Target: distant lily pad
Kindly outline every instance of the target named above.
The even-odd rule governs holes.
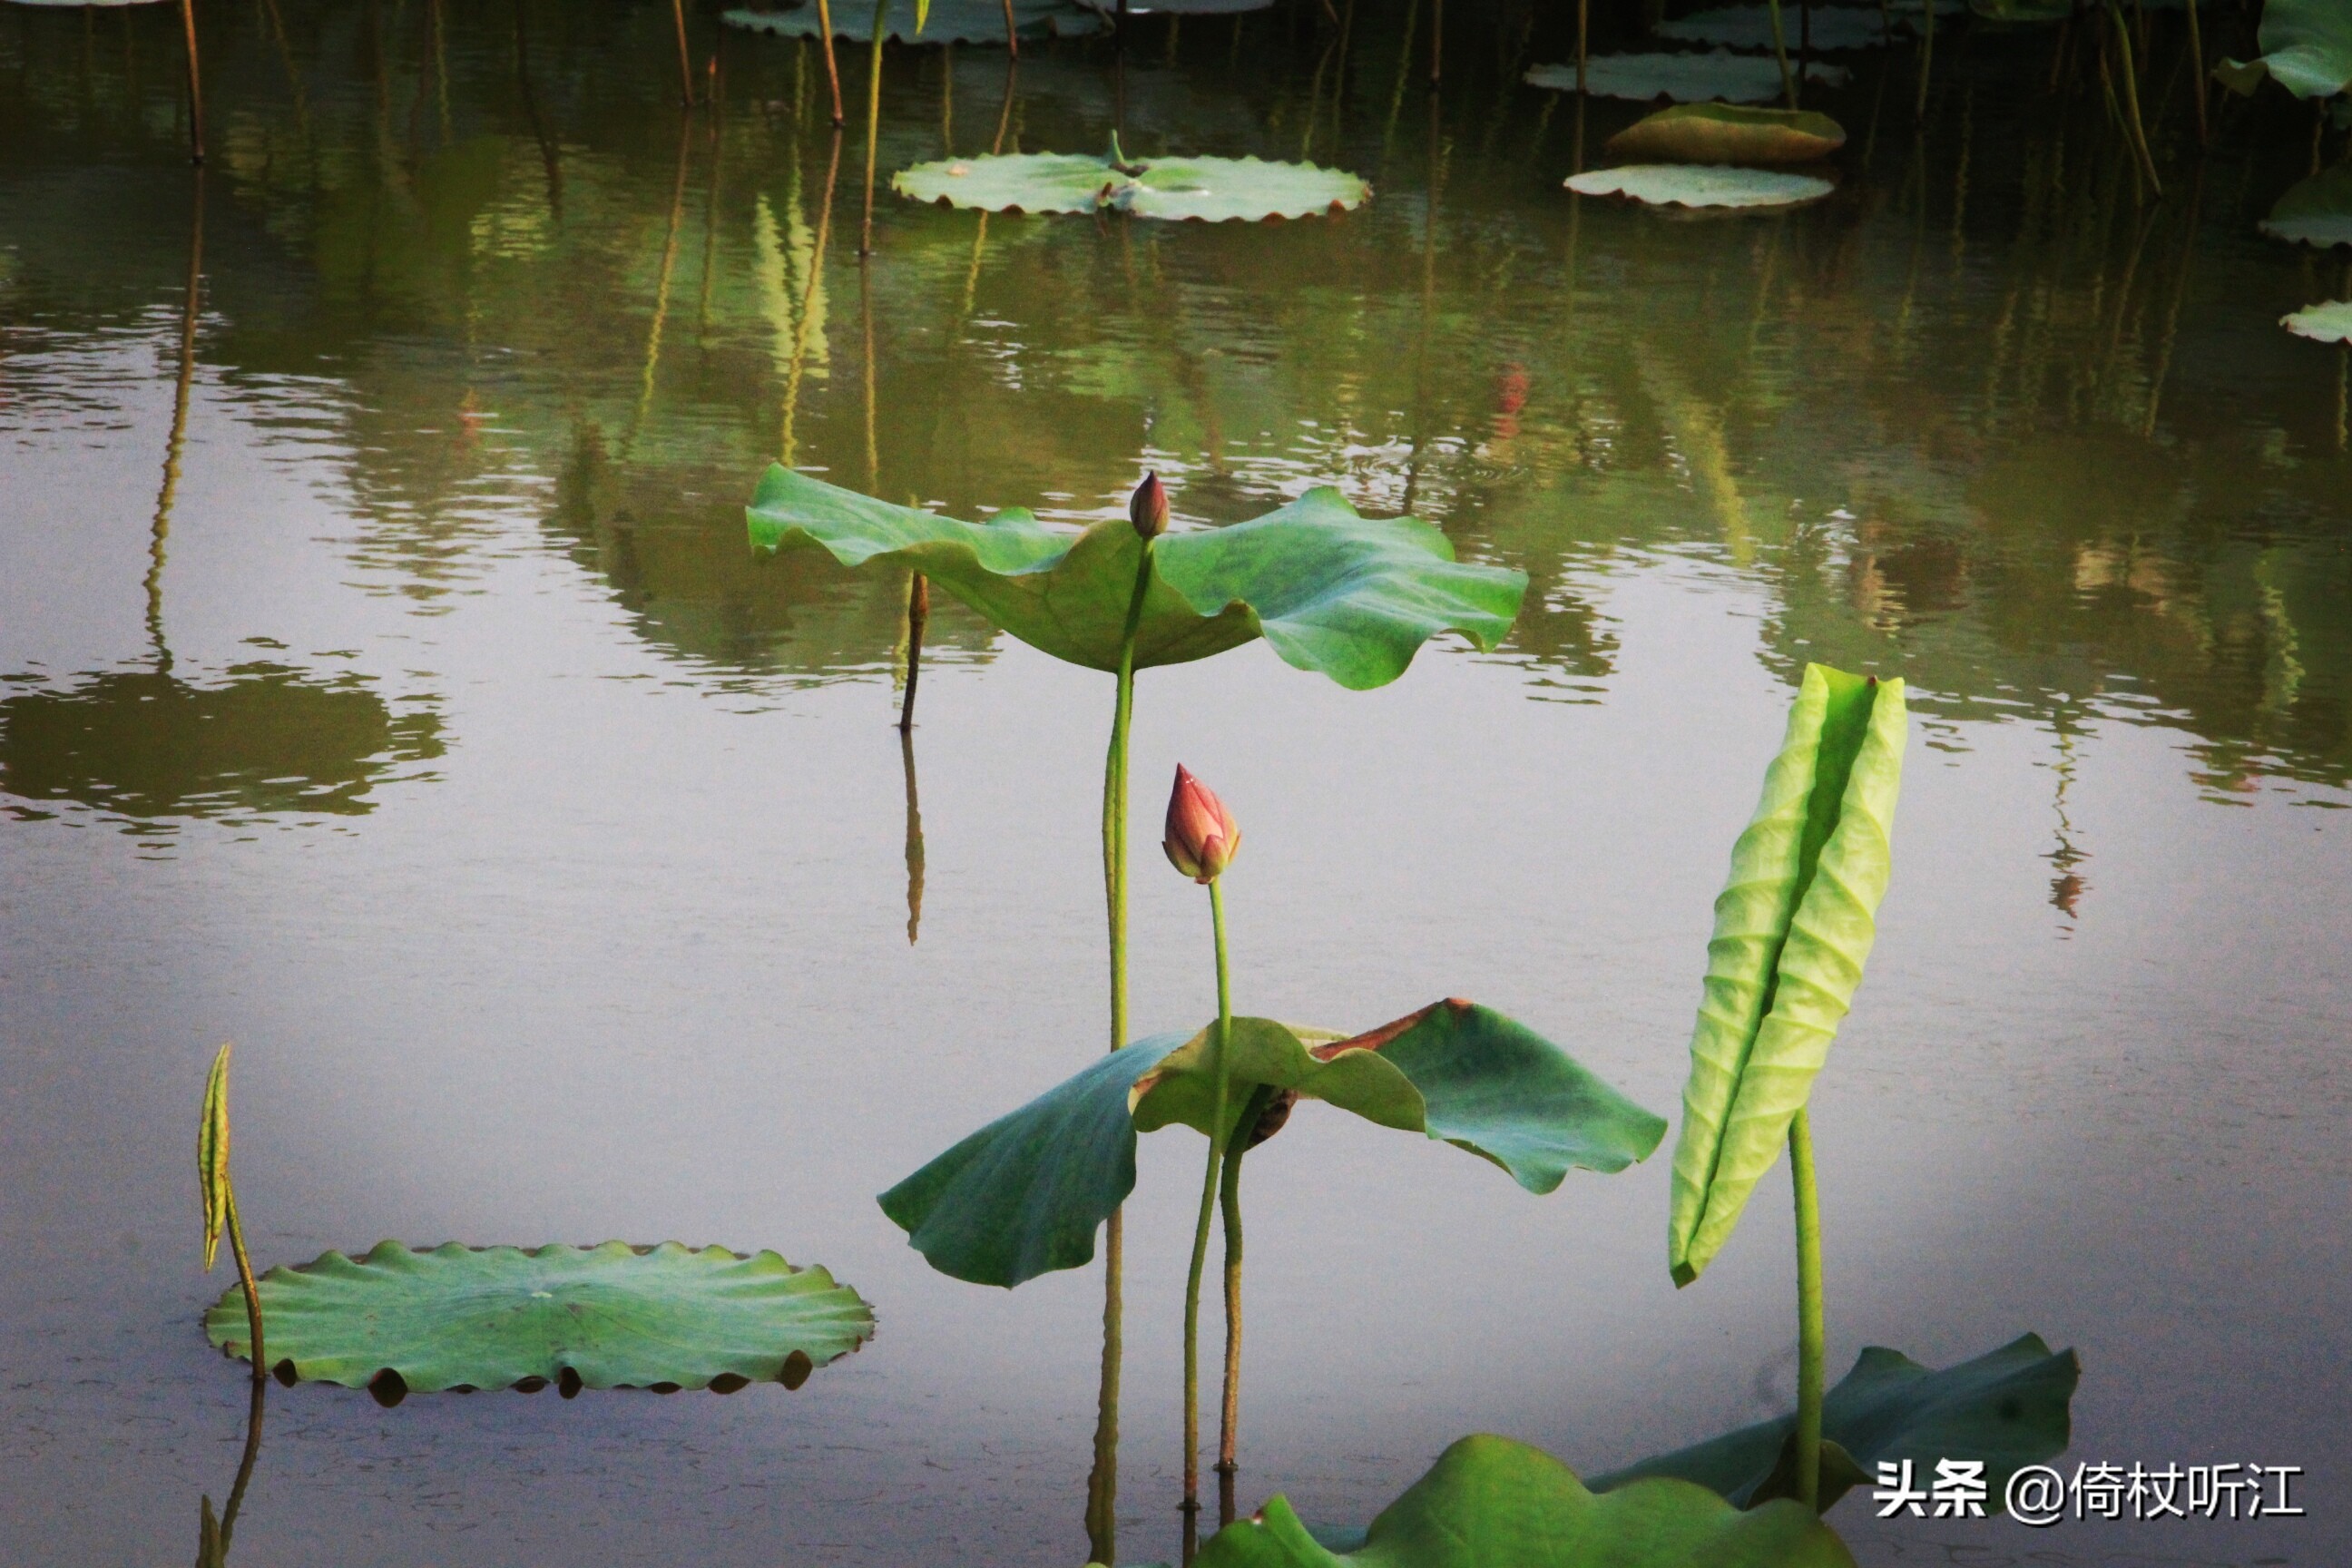
[[[926,45],[967,44],[1002,44],[1006,40],[1003,0],[930,0],[921,30],[917,32],[917,0],[891,0],[885,15],[885,34],[891,41]],[[1099,13],[1068,0],[1013,0],[1014,26],[1022,39],[1087,37],[1105,32],[1107,25]],[[783,11],[730,9],[720,16],[724,25],[788,37],[814,38],[821,31],[820,9],[812,3]],[[865,44],[872,39],[873,8],[860,0],[835,0],[829,6],[835,37]]]
[[[1773,46],[1769,12],[1763,5],[1717,7],[1660,24],[1655,34],[1664,39],[1752,50],[1769,50]],[[1809,33],[1804,35],[1814,50],[1846,51],[1880,47],[1887,41],[1889,20],[1896,29],[1906,29],[1916,22],[1916,6],[1897,5],[1886,13],[1874,7],[1818,5],[1811,8]],[[1798,6],[1792,3],[1780,7],[1784,47],[1793,56],[1799,47],[1803,25]]]
[[[2280,323],[2291,332],[2323,342],[2352,344],[2352,301],[2334,301],[2313,306],[2283,317]]]
[[[1782,86],[1776,60],[1717,49],[1704,52],[1656,52],[1596,56],[1587,58],[1586,89],[1593,96],[1647,102],[1664,97],[1680,104],[1719,100],[1735,103],[1765,103],[1781,97]],[[1551,90],[1574,91],[1577,87],[1576,66],[1571,62],[1534,66],[1525,75],[1528,84]],[[1843,87],[1851,77],[1845,68],[1814,62],[1804,72],[1807,82],[1831,88]]]
[[[1045,214],[1114,211],[1142,218],[1216,222],[1296,218],[1358,206],[1370,195],[1370,184],[1355,174],[1307,163],[1205,157],[1129,161],[1114,157],[1039,153],[972,157],[915,165],[893,176],[892,188],[916,200],[987,211]]]
[[[1706,209],[1773,210],[1795,206],[1829,195],[1834,188],[1829,181],[1809,175],[1716,165],[1633,164],[1583,173],[1565,181],[1568,189],[1583,195],[1620,196],[1651,205]]]
[[[2322,173],[2304,179],[2283,195],[2261,226],[2263,232],[2274,238],[2322,247],[2352,245],[2352,164],[2340,163]]]
[[[258,1282],[267,1346],[279,1376],[369,1387],[388,1403],[409,1392],[561,1385],[567,1396],[582,1387],[732,1390],[763,1380],[797,1386],[813,1370],[855,1350],[875,1331],[871,1307],[822,1268],[795,1268],[772,1250],[746,1258],[719,1247],[694,1250],[674,1242],[641,1249],[615,1241],[597,1247],[471,1247],[454,1243],[421,1252],[387,1240],[357,1260],[332,1250],[307,1265],[274,1268]],[[228,1355],[249,1353],[241,1293],[233,1287],[205,1314],[206,1335]]]
[[[1605,146],[1609,156],[1629,161],[1693,163],[1782,164],[1816,161],[1835,152],[1846,142],[1845,132],[1832,118],[1817,112],[1742,107],[1725,104],[1677,105],[1652,114],[1612,137]]]

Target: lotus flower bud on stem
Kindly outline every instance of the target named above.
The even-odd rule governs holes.
[[[1232,861],[1241,841],[1241,830],[1219,798],[1185,768],[1179,764],[1167,814],[1164,849],[1171,862],[1181,872],[1204,885],[1215,881]]]
[[[1165,532],[1169,525],[1170,510],[1167,489],[1155,473],[1149,474],[1132,494],[1129,508],[1130,521],[1139,536],[1148,543]]]

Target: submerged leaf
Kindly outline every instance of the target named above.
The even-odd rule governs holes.
[[[2324,248],[2352,244],[2352,164],[2342,163],[2305,178],[2286,191],[2260,226],[2262,232],[2274,238]]]
[[[1709,104],[1675,106],[1655,112],[1612,136],[1606,144],[1608,156],[1627,161],[1696,163],[1777,164],[1812,162],[1834,153],[1844,144],[1847,135],[1836,121],[1818,112]]]
[[[885,35],[890,41],[920,45],[1005,43],[1004,8],[1002,0],[890,0],[883,19]],[[1071,0],[1013,0],[1013,24],[1021,38],[1080,37],[1100,33],[1108,26],[1099,14]],[[817,5],[810,4],[785,10],[763,11],[740,8],[724,11],[719,18],[726,26],[787,37],[815,38],[823,28]],[[835,37],[870,44],[873,26],[873,8],[858,0],[843,0],[830,7]]]
[[[1664,1121],[1633,1105],[1549,1042],[1498,1013],[1466,1002],[1444,1001],[1367,1035],[1343,1038],[1258,1018],[1234,1018],[1230,1037],[1230,1115],[1239,1117],[1250,1089],[1264,1084],[1324,1101],[1384,1126],[1454,1143],[1496,1164],[1530,1193],[1552,1192],[1573,1166],[1609,1173],[1648,1156],[1663,1136]],[[881,1206],[932,1266],[960,1279],[1006,1287],[1091,1259],[1094,1231],[1134,1188],[1136,1134],[1179,1123],[1206,1132],[1213,1110],[1213,1026],[1190,1037],[1159,1035],[1107,1056],[1024,1107],[987,1125],[880,1196]]]
[[[772,1250],[746,1258],[718,1247],[695,1251],[673,1241],[641,1250],[617,1241],[589,1248],[568,1246],[468,1247],[453,1242],[424,1252],[387,1240],[357,1261],[335,1250],[298,1268],[273,1268],[259,1283],[271,1358],[301,1379],[369,1387],[388,1370],[404,1390],[493,1389],[551,1382],[575,1387],[733,1388],[756,1381],[797,1381],[871,1338],[875,1318],[866,1303],[822,1268],[795,1268]],[[213,1342],[233,1356],[248,1354],[245,1312],[234,1289],[209,1309],[204,1325]]]
[[[2265,77],[2274,79],[2299,99],[2325,99],[2352,89],[2352,6],[2340,0],[2264,0],[2257,39],[2263,53],[2252,61],[2224,60],[2213,75],[2237,92],[2252,93]]]
[[[231,1140],[227,1100],[231,1044],[222,1045],[209,1070],[201,1115],[198,1148],[198,1163],[204,1222],[204,1268],[208,1273],[215,1264],[218,1245],[226,1219],[229,1199],[228,1163]]]
[[[1902,681],[1877,682],[1809,664],[1780,752],[1768,769],[1761,805],[1733,848],[1730,876],[1718,900],[1675,1162],[1668,1261],[1677,1285],[1696,1279],[1727,1240],[1756,1184],[1774,1163],[1857,988],[1874,937],[1874,914],[1891,874],[1890,831],[1906,734]]]
[[[1455,1441],[1427,1473],[1373,1521],[1360,1548],[1341,1556],[1317,1542],[1281,1496],[1269,1500],[1256,1516],[1224,1527],[1200,1552],[1196,1568],[1853,1568],[1853,1558],[1832,1531],[1801,1504],[1782,1500],[1741,1512],[1701,1487],[1670,1479],[1639,1481],[1601,1495],[1589,1489],[1559,1460],[1509,1438],[1480,1434]]]
[[[1592,96],[1646,101],[1663,97],[1685,104],[1717,100],[1737,103],[1765,103],[1781,97],[1782,82],[1774,59],[1719,48],[1707,52],[1645,53],[1592,56],[1586,62],[1586,90]],[[1528,84],[1551,90],[1574,91],[1578,88],[1576,65],[1570,63],[1537,65],[1525,73]],[[1803,72],[1808,83],[1832,88],[1844,86],[1851,75],[1843,67],[1813,62]]]
[[[2352,343],[2352,301],[2332,301],[2313,306],[2283,317],[2280,323],[2294,334],[2323,342]]]
[[[1916,6],[1896,6],[1891,11],[1851,5],[1817,5],[1811,8],[1809,42],[1813,50],[1843,51],[1880,47],[1889,41],[1889,26],[1905,31],[1916,26]],[[1662,38],[1741,49],[1769,50],[1773,46],[1769,11],[1764,5],[1738,5],[1705,10],[1660,24],[1654,31]],[[1793,58],[1799,51],[1802,21],[1797,5],[1783,5],[1781,22],[1785,50]]]
[[[2064,1450],[2071,1438],[2070,1400],[2080,1378],[2080,1361],[2073,1350],[2053,1353],[2040,1337],[2030,1333],[1981,1357],[1935,1372],[1892,1350],[1870,1346],[1824,1400],[1822,1433],[1869,1474],[1882,1461],[1913,1460],[1920,1476],[1932,1478],[1936,1461],[1946,1458],[1985,1462],[1989,1510],[1999,1513],[2009,1477],[2022,1466],[2046,1461]],[[1595,1479],[1591,1485],[1600,1492],[1651,1478],[1673,1477],[1698,1483],[1742,1507],[1770,1492],[1776,1460],[1794,1436],[1792,1415],[1748,1426]],[[1837,1500],[1824,1484],[1823,1511]]]
[[[1112,157],[1037,153],[977,156],[914,165],[893,175],[892,188],[912,199],[977,210],[1034,214],[1079,214],[1108,210],[1142,218],[1213,222],[1297,218],[1359,206],[1371,193],[1360,176],[1305,163],[1266,162],[1253,158],[1159,158],[1139,163],[1117,162]]]
[[[1159,539],[1135,649],[1137,668],[1204,658],[1263,636],[1284,660],[1359,690],[1382,685],[1402,674],[1423,642],[1443,631],[1460,631],[1483,650],[1496,646],[1517,615],[1528,579],[1520,572],[1457,563],[1443,532],[1415,519],[1362,519],[1334,489],[1318,489],[1262,518],[1227,527],[1168,534]],[[1097,669],[1116,670],[1141,543],[1123,519],[1080,531],[1049,526],[1015,508],[980,526],[871,499],[778,466],[769,468],[747,513],[751,544],[772,549],[804,538],[823,545],[843,565],[919,571],[995,625],[1054,657]]]
[[[1633,164],[1583,173],[1568,178],[1566,187],[1580,195],[1617,195],[1650,205],[1694,208],[1773,210],[1801,205],[1829,195],[1834,188],[1829,181],[1810,175],[1715,165]]]

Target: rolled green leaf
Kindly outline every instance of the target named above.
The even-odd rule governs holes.
[[[227,1103],[230,1044],[222,1045],[210,1068],[204,1098],[199,1133],[198,1163],[204,1221],[204,1268],[207,1273],[214,1268],[229,1206],[228,1163],[231,1142]]]
[[[1729,879],[1718,899],[1674,1166],[1668,1262],[1678,1286],[1696,1279],[1727,1241],[1758,1181],[1778,1158],[1861,979],[1874,937],[1874,913],[1891,874],[1891,826],[1906,735],[1902,681],[1876,682],[1811,664],[1806,670],[1781,750],[1768,770],[1761,805],[1735,846]]]
[[[1255,1088],[1269,1085],[1348,1110],[1381,1125],[1450,1142],[1493,1163],[1533,1194],[1555,1191],[1570,1167],[1612,1173],[1647,1156],[1663,1138],[1664,1121],[1631,1102],[1538,1035],[1490,1008],[1449,999],[1366,1035],[1347,1037],[1247,1016],[1232,1020],[1228,1115],[1238,1117]],[[1095,1230],[1134,1188],[1136,1134],[1179,1123],[1206,1133],[1213,1112],[1212,1032],[1153,1037],[1103,1058],[1037,1100],[974,1133],[879,1197],[881,1207],[934,1267],[960,1279],[1007,1287],[1092,1259]]]
[[[1360,690],[1383,685],[1403,672],[1423,642],[1445,630],[1459,631],[1483,650],[1496,647],[1517,616],[1528,579],[1519,571],[1457,563],[1443,532],[1413,518],[1367,520],[1332,489],[1318,489],[1264,517],[1226,527],[1170,533],[1158,540],[1135,647],[1138,669],[1207,658],[1263,636],[1285,661]],[[1142,543],[1124,519],[1077,531],[1048,525],[1015,508],[978,525],[874,500],[775,465],[763,477],[747,515],[751,543],[770,550],[804,540],[821,544],[843,565],[919,571],[1004,631],[1055,657],[1092,668],[1116,671]]]
[[[1636,1481],[1602,1495],[1588,1489],[1563,1464],[1538,1450],[1505,1437],[1479,1434],[1454,1442],[1426,1474],[1373,1521],[1360,1549],[1342,1555],[1316,1542],[1284,1498],[1276,1497],[1255,1517],[1225,1527],[1201,1551],[1196,1568],[1852,1568],[1853,1560],[1837,1536],[1809,1510],[1786,1500],[1742,1512],[1704,1488],[1671,1479]]]

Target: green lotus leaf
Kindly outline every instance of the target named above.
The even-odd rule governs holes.
[[[1342,1555],[1318,1543],[1280,1496],[1269,1500],[1256,1516],[1223,1528],[1200,1552],[1196,1568],[1853,1568],[1853,1559],[1830,1528],[1800,1503],[1780,1500],[1744,1512],[1701,1487],[1673,1479],[1641,1480],[1602,1494],[1588,1489],[1563,1464],[1538,1450],[1505,1437],[1479,1435],[1457,1440],[1423,1478],[1376,1518],[1360,1547]]]
[[[2009,1479],[2020,1467],[2046,1461],[2066,1449],[2071,1436],[2070,1402],[2080,1377],[2080,1360],[2072,1350],[2053,1353],[2039,1336],[2028,1334],[1983,1356],[1935,1372],[1892,1350],[1871,1346],[1824,1399],[1822,1433],[1861,1468],[1844,1472],[1848,1486],[1874,1473],[1878,1463],[1913,1460],[1918,1486],[1933,1479],[1938,1459],[1979,1460],[1986,1466],[1988,1511],[2000,1512]],[[1696,1482],[1743,1508],[1771,1494],[1776,1461],[1793,1443],[1794,1414],[1751,1426],[1592,1479],[1597,1492],[1662,1476]],[[1822,1506],[1826,1512],[1844,1489],[1831,1489],[1826,1466]]]
[[[2252,61],[2224,60],[2213,75],[2237,92],[2252,93],[2266,76],[2300,99],[2324,99],[2352,89],[2352,6],[2340,0],[2264,0],[2257,39],[2263,53]]]
[[[2295,334],[2323,342],[2352,343],[2352,301],[2332,301],[2313,306],[2283,317],[2280,323]]]
[[[1766,210],[1786,208],[1826,197],[1834,188],[1829,181],[1810,175],[1727,166],[1645,163],[1591,171],[1570,177],[1565,183],[1569,190],[1588,196],[1620,196],[1653,206]]]
[[[1135,653],[1138,668],[1203,658],[1263,636],[1282,659],[1359,690],[1382,685],[1401,675],[1422,643],[1444,630],[1459,631],[1483,650],[1496,647],[1517,615],[1528,578],[1517,571],[1457,563],[1442,531],[1415,519],[1362,519],[1334,489],[1318,489],[1264,517],[1224,528],[1168,533],[1158,542]],[[824,546],[841,564],[919,571],[998,626],[1046,653],[1091,668],[1115,670],[1141,543],[1125,521],[1101,522],[1083,531],[1049,527],[1016,508],[980,526],[874,500],[774,465],[762,479],[747,516],[751,544],[772,550],[804,538]]]
[[[1109,156],[1033,153],[977,156],[914,165],[892,176],[893,190],[918,201],[978,210],[1034,214],[1080,214],[1108,210],[1140,218],[1214,222],[1298,218],[1359,206],[1370,196],[1370,187],[1358,175],[1306,163],[1265,162],[1255,158],[1166,157],[1138,163]]]
[[[1891,12],[1856,5],[1814,5],[1811,11],[1809,42],[1816,51],[1848,51],[1881,47],[1889,40],[1889,22],[1899,31],[1916,27],[1917,6],[1895,7]],[[1660,38],[1738,49],[1769,50],[1773,47],[1769,11],[1760,5],[1713,8],[1659,24],[1654,32]],[[1785,49],[1793,57],[1800,48],[1801,19],[1797,5],[1783,5],[1781,22]]]
[[[919,0],[890,0],[884,20],[885,37],[894,42],[922,45],[1002,44],[1006,41],[1003,0],[928,0],[928,13],[919,17]],[[1107,30],[1101,15],[1071,0],[1013,0],[1014,26],[1022,39],[1087,37]],[[787,37],[815,38],[822,27],[818,6],[809,4],[784,10],[729,9],[721,14],[721,23],[734,27]],[[859,0],[840,0],[829,7],[835,37],[863,43],[872,41],[873,6]]]
[[[2340,163],[2290,186],[2260,226],[2262,232],[2274,238],[2324,248],[2352,244],[2352,164]]]
[[[1251,1089],[1265,1084],[1331,1104],[1381,1125],[1447,1142],[1492,1161],[1531,1193],[1552,1192],[1571,1166],[1609,1173],[1646,1157],[1661,1140],[1665,1123],[1617,1094],[1548,1041],[1498,1013],[1466,1002],[1444,1001],[1364,1036],[1343,1038],[1255,1017],[1233,1020],[1228,1106],[1236,1119]],[[1180,1122],[1205,1132],[1211,1118],[1213,1026],[1192,1036],[1158,1035],[1106,1056],[1029,1104],[987,1125],[879,1196],[879,1205],[934,1268],[961,1280],[1008,1287],[1091,1260],[1096,1229],[1133,1191],[1137,1134]]]
[[[698,1250],[672,1242],[641,1249],[615,1240],[597,1247],[469,1247],[454,1242],[423,1252],[386,1240],[358,1261],[334,1250],[308,1264],[273,1268],[258,1282],[269,1352],[279,1375],[353,1386],[383,1386],[382,1373],[396,1373],[395,1390],[496,1389],[557,1382],[569,1393],[579,1387],[714,1388],[723,1393],[758,1380],[799,1384],[808,1372],[856,1349],[875,1331],[871,1308],[822,1268],[795,1268],[772,1250],[744,1257],[717,1247]],[[242,1299],[232,1289],[205,1316],[207,1337],[231,1356],[249,1354]]]
[[[1699,163],[1778,164],[1811,162],[1829,155],[1845,144],[1846,133],[1834,119],[1816,112],[1713,104],[1676,105],[1653,113],[1612,136],[1605,145],[1609,156],[1625,161]]]
[[[1764,103],[1779,99],[1784,89],[1775,60],[1719,48],[1707,52],[1645,53],[1592,56],[1586,61],[1586,89],[1591,95],[1646,102],[1664,97],[1684,104],[1718,100],[1738,103]],[[1575,91],[1578,84],[1575,64],[1536,65],[1525,74],[1528,84],[1552,90]],[[1843,67],[1814,62],[1804,70],[1807,82],[1831,88],[1845,86],[1851,73]]]
[[[1858,986],[1874,936],[1874,912],[1891,874],[1890,832],[1906,735],[1903,682],[1877,682],[1809,664],[1780,752],[1768,770],[1760,805],[1733,849],[1730,876],[1718,900],[1674,1167],[1669,1260],[1677,1285],[1694,1280],[1728,1238],[1757,1182],[1775,1162]]]

